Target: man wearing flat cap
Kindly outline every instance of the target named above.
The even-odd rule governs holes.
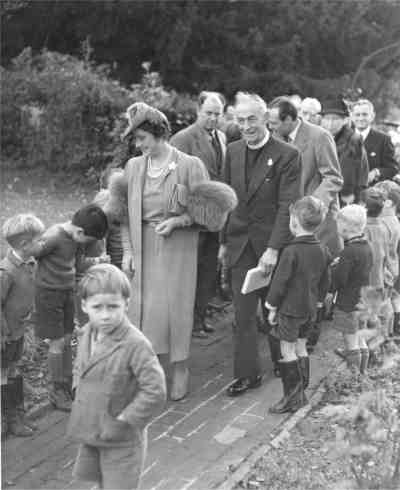
[[[203,91],[199,96],[197,119],[195,123],[177,133],[171,138],[170,143],[180,150],[190,155],[199,157],[205,165],[212,180],[220,181],[222,179],[226,149],[225,134],[217,128],[224,109],[224,99],[220,93]],[[215,329],[205,321],[207,306],[216,291],[218,262],[219,234],[205,231],[200,233],[198,255],[198,271],[195,310],[195,319],[193,331],[193,336],[199,338],[205,338]]]

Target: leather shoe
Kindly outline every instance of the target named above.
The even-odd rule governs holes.
[[[258,374],[258,376],[251,378],[240,378],[235,381],[228,387],[227,392],[228,396],[232,396],[231,397],[240,395],[244,393],[249,389],[257,388],[261,386],[262,376]]]

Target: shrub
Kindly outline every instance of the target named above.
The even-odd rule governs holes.
[[[123,114],[128,105],[140,99],[165,111],[175,129],[188,124],[193,116],[194,103],[190,98],[165,89],[157,73],[150,71],[150,64],[144,63],[145,72],[141,83],[128,89],[110,77],[108,66],[97,66],[86,57],[82,60],[69,55],[46,51],[33,55],[30,48],[26,48],[11,64],[7,69],[2,68],[1,118],[2,162],[12,162],[13,166],[31,168],[39,165],[51,170],[83,171],[102,168],[111,160],[119,144],[119,136],[126,123]]]

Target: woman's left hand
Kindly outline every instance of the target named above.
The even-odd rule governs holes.
[[[163,221],[156,226],[155,231],[160,235],[165,236],[169,236],[172,231],[178,226],[177,218],[176,217],[172,217]]]

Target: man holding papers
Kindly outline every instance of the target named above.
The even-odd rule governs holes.
[[[270,274],[277,263],[279,251],[291,238],[289,227],[289,205],[298,199],[300,195],[301,161],[299,152],[292,146],[271,136],[266,126],[267,107],[262,98],[255,94],[237,93],[235,106],[236,118],[244,139],[233,142],[228,146],[226,158],[225,173],[226,182],[233,187],[237,194],[239,201],[237,208],[232,212],[222,235],[222,244],[220,250],[220,260],[227,260],[232,272],[232,285],[234,300],[236,326],[234,344],[234,381],[228,389],[228,395],[236,396],[261,385],[260,367],[258,357],[256,314],[260,296],[264,301],[265,289],[255,291],[244,295],[241,290],[248,270],[260,266],[266,275]]]

